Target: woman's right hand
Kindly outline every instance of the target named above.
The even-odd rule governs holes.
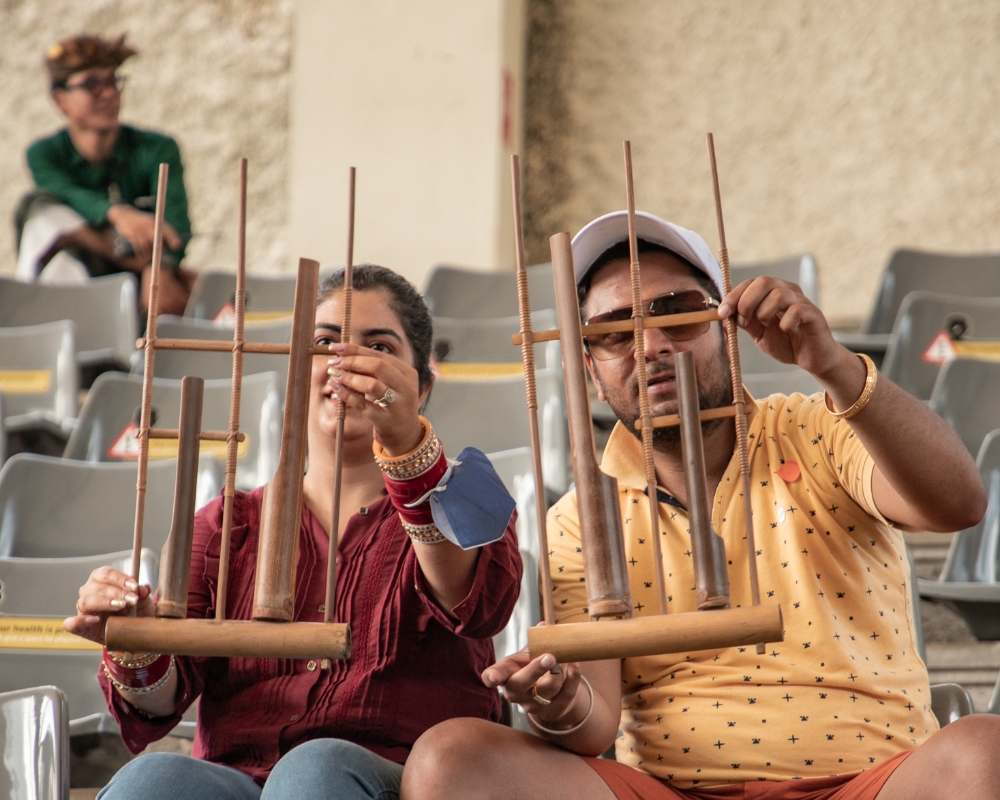
[[[80,589],[76,607],[77,615],[64,619],[64,628],[69,632],[103,645],[105,644],[105,625],[109,615],[127,615],[133,606],[137,616],[154,616],[155,604],[151,595],[151,588],[147,585],[140,586],[129,576],[106,565],[93,571],[88,580]]]
[[[557,662],[553,655],[547,653],[531,660],[527,647],[523,649],[501,660],[484,671],[482,678],[485,685],[491,688],[502,688],[507,699],[522,706],[524,710],[540,722],[547,725],[564,723],[574,710],[581,679],[579,663],[561,664],[559,670],[555,670]],[[574,718],[570,723],[578,721]]]

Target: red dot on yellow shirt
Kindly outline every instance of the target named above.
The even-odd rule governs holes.
[[[787,483],[790,483],[798,480],[801,475],[801,471],[797,462],[793,461],[786,461],[776,473],[781,479]]]

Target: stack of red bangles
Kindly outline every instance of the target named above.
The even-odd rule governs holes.
[[[131,659],[126,659],[124,653],[108,651],[105,647],[102,665],[107,678],[117,689],[137,694],[145,694],[156,690],[165,684],[174,668],[174,656],[163,654],[133,654]]]

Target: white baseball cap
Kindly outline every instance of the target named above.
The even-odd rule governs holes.
[[[644,212],[635,211],[636,238],[664,247],[680,256],[703,271],[717,286],[721,298],[724,294],[722,272],[710,249],[701,236],[694,232]],[[577,233],[572,242],[576,278],[578,285],[592,266],[607,249],[628,239],[628,212],[624,210],[610,213],[593,220]]]

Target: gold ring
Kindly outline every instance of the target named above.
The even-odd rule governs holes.
[[[533,687],[532,696],[532,700],[538,704],[542,706],[547,706],[551,704],[551,700],[538,695],[537,691]]]

